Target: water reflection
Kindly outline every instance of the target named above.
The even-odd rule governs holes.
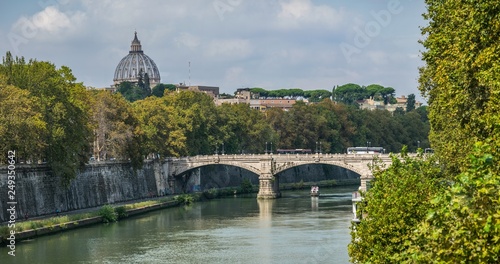
[[[319,199],[319,197],[311,197],[311,207],[312,211],[318,211]]]

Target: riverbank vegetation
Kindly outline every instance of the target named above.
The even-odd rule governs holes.
[[[500,192],[500,112],[498,107],[500,102],[500,84],[498,80],[500,69],[500,28],[498,24],[499,2],[490,0],[480,2],[444,0],[426,0],[427,10],[423,17],[430,23],[421,30],[426,39],[422,43],[425,48],[423,59],[426,65],[420,69],[420,90],[429,100],[430,140],[435,152],[434,157],[410,159],[403,157],[403,162],[393,161],[393,165],[383,172],[376,173],[372,188],[363,195],[364,199],[359,208],[363,218],[358,226],[354,224],[349,252],[352,263],[498,263],[500,258],[500,201],[497,197]]]

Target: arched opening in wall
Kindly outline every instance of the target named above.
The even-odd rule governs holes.
[[[280,190],[308,189],[313,185],[326,187],[347,186],[352,186],[357,190],[361,184],[360,174],[351,170],[339,166],[328,164],[314,163],[316,164],[305,164],[292,167],[280,172],[275,175],[279,182]]]
[[[259,175],[246,169],[240,167],[228,165],[217,164],[215,165],[207,165],[194,168],[184,172],[176,177],[174,189],[174,193],[185,193],[202,192],[217,189],[231,188],[240,191],[257,191],[259,186]]]

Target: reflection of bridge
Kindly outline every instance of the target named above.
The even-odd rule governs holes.
[[[289,154],[258,154],[256,155],[220,155],[200,156],[180,158],[172,158],[167,160],[168,166],[168,176],[171,181],[177,176],[181,175],[190,170],[209,165],[226,165],[238,167],[245,169],[259,175],[259,189],[258,198],[276,198],[280,196],[279,181],[275,179],[276,174],[291,168],[302,165],[311,164],[326,164],[344,168],[359,174],[361,179],[361,188],[366,191],[366,182],[370,180],[373,176],[368,166],[377,156],[383,163],[390,164],[391,160],[388,154]]]

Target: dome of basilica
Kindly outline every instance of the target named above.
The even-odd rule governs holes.
[[[116,68],[113,81],[115,86],[119,85],[122,82],[126,82],[137,83],[142,74],[143,81],[144,79],[144,75],[147,73],[149,80],[151,89],[157,84],[160,83],[160,76],[159,71],[156,65],[153,60],[142,51],[142,47],[140,42],[137,37],[137,32],[135,32],[135,36],[131,44],[131,49],[128,54],[121,60]]]

